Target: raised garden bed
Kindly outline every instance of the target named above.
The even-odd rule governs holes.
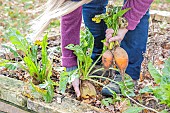
[[[19,106],[19,107],[34,111],[34,112],[45,113],[93,113],[104,112],[102,113],[106,112],[100,109],[81,102],[74,99],[73,99],[59,95],[55,95],[54,99],[52,103],[44,103],[42,100],[38,99],[33,100],[24,96],[23,97],[24,89],[24,85],[26,88],[26,84],[23,82],[19,80],[13,79],[15,78],[11,78],[1,75],[0,76],[0,84],[1,82],[0,91],[0,99],[7,101]],[[1,103],[0,107],[2,105]]]

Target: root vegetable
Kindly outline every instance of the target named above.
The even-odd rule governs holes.
[[[120,71],[120,73],[122,76],[122,80],[124,80],[124,77],[125,71],[128,65],[128,55],[126,51],[122,48],[120,47],[116,47],[113,53],[114,59],[116,64]]]
[[[86,98],[96,97],[97,93],[96,95],[96,90],[94,86],[88,81],[87,80],[83,80],[81,81],[80,90],[81,94],[81,98],[88,99]]]
[[[102,56],[102,63],[105,69],[108,70],[111,66],[113,63],[113,55],[111,51],[109,50],[108,50],[104,52]]]

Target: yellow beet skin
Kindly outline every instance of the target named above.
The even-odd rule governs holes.
[[[93,86],[94,85],[89,82],[90,81],[85,80],[83,80],[81,81],[80,90],[81,94],[81,98],[84,98],[85,99],[94,97],[95,98],[97,94],[96,91],[95,87]]]
[[[116,47],[113,53],[114,57],[114,59],[116,64],[119,69],[122,76],[124,78],[125,71],[128,65],[128,60],[129,62],[128,57],[128,55],[126,51],[122,48],[121,47],[117,47],[117,49]]]
[[[111,66],[113,63],[113,55],[110,50],[108,50],[104,52],[102,56],[102,63],[105,69],[108,70]]]

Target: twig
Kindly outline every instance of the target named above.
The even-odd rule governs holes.
[[[119,84],[119,83],[106,77],[98,76],[89,76],[89,78],[102,78],[108,80],[117,84]]]
[[[144,108],[154,112],[156,113],[160,113],[159,112],[152,108],[150,108],[139,103],[129,96],[128,96],[126,92],[125,91],[125,95],[132,101],[138,105]]]

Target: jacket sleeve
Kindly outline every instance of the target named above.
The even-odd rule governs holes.
[[[128,8],[132,8],[123,16],[127,19],[128,23],[127,29],[130,30],[134,30],[140,21],[141,18],[145,15],[148,10],[150,6],[153,1],[154,0],[126,0],[128,1],[124,4],[123,9]]]

